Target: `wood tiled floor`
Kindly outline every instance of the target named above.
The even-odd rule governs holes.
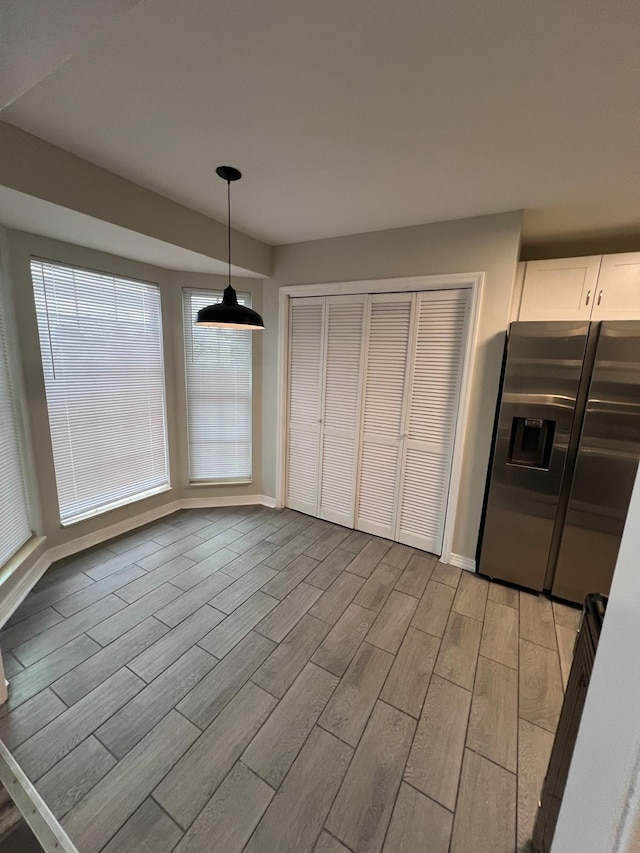
[[[184,512],[52,567],[0,634],[11,699],[0,711],[0,735],[82,853],[209,853],[364,852],[509,853],[526,850],[568,674],[579,611],[444,565],[431,555],[291,512],[249,507]]]

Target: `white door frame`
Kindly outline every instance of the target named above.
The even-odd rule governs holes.
[[[449,490],[444,530],[442,559],[445,563],[450,561],[455,521],[457,513],[464,441],[467,424],[471,385],[475,356],[484,278],[484,272],[469,273],[312,284],[280,287],[279,295],[277,426],[276,491],[276,507],[283,507],[286,493],[286,421],[288,402],[288,340],[290,299],[298,297],[309,296],[326,296],[362,293],[366,294],[412,292],[454,289],[467,289],[471,291],[471,307],[470,326],[465,350]]]

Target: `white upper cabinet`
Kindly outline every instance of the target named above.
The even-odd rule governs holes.
[[[632,253],[526,262],[519,312],[516,320],[613,320],[640,319],[640,252]]]
[[[603,256],[592,315],[592,320],[613,320],[640,319],[640,252],[631,253],[607,255]]]
[[[589,319],[596,296],[596,291],[601,259],[600,255],[588,257],[527,262],[519,315],[518,319],[531,321]]]

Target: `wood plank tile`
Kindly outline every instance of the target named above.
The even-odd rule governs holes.
[[[35,787],[55,816],[59,820],[97,784],[116,763],[116,759],[92,735],[81,743],[39,780]]]
[[[154,679],[211,630],[224,618],[224,614],[206,605],[171,630],[128,663],[129,668],[148,683]]]
[[[471,702],[471,693],[449,682],[434,675],[430,684],[412,748],[407,762],[405,777],[408,782],[435,801],[452,811],[455,807]]]
[[[7,651],[2,653],[2,663],[4,670],[6,679],[10,680],[16,677],[20,672],[24,671],[24,667],[22,666],[14,655]]]
[[[177,709],[186,717],[201,728],[207,727],[220,713],[275,648],[275,643],[252,631],[177,705]]]
[[[364,579],[358,576],[343,572],[320,597],[309,611],[311,615],[331,625],[335,624],[340,618],[364,583]]]
[[[185,556],[198,563],[224,549],[227,545],[240,538],[244,534],[228,526],[227,528],[212,536],[207,536],[204,529],[198,533],[198,537],[206,539],[183,552]]]
[[[555,732],[563,698],[563,692],[558,653],[537,644],[521,639],[520,646],[519,694],[519,716],[551,732]]]
[[[520,637],[548,648],[557,651],[557,645],[553,610],[550,600],[545,597],[520,591]]]
[[[262,620],[256,627],[256,631],[278,643],[284,639],[321,595],[320,590],[302,582],[266,616]]]
[[[468,690],[472,690],[482,630],[482,624],[476,620],[452,611],[447,626],[441,645],[434,672]]]
[[[467,853],[471,850],[486,851],[493,853],[513,853],[515,833],[516,782],[514,775],[471,751],[466,749],[463,765],[458,802],[455,815],[451,843],[451,853]]]
[[[264,815],[251,839],[245,849],[246,853],[263,853],[276,850],[280,853],[308,853],[312,850],[338,788],[343,779],[353,752],[349,747],[325,731],[315,727],[291,768],[281,788]]]
[[[466,746],[514,773],[517,769],[518,707],[518,675],[516,671],[504,665],[480,656],[478,660],[477,672],[474,687]]]
[[[487,603],[480,650],[481,654],[498,662],[516,669],[518,668],[519,628],[519,615],[517,610],[489,599]]]
[[[325,831],[323,831],[320,836],[316,845],[313,850],[313,853],[349,853],[348,849]]]
[[[358,554],[373,537],[369,534],[365,533],[361,531],[353,530],[342,544],[343,549],[352,553],[352,554]]]
[[[272,568],[279,570],[283,569],[295,558],[302,554],[308,548],[312,541],[311,539],[301,532],[279,548],[280,549],[265,559],[264,563]]]
[[[423,849],[427,838],[429,853],[448,853],[453,819],[453,815],[444,808],[403,782],[400,788],[382,853],[407,853]]]
[[[421,555],[417,554],[411,547],[402,544],[394,542],[391,547],[383,557],[383,561],[388,564],[404,570],[411,558],[414,555],[421,559]]]
[[[263,592],[273,597],[280,599],[284,598],[317,567],[318,562],[303,554],[293,560],[271,580],[263,587]]]
[[[344,674],[352,659],[376,617],[374,612],[351,603],[313,656],[312,661],[327,670],[340,677]]]
[[[519,745],[518,768],[517,836],[518,850],[527,851],[527,843],[531,840],[543,784],[547,770],[554,739],[553,734],[522,719],[519,722]]]
[[[399,651],[395,659],[380,695],[381,699],[416,718],[420,715],[440,645],[439,639],[413,628],[409,628]]]
[[[378,702],[375,707],[334,803],[326,823],[326,829],[351,848],[366,853],[376,853],[381,849],[415,730],[415,720],[383,702]]]
[[[392,591],[390,595],[377,617],[366,638],[368,642],[395,655],[399,649],[410,622],[419,602],[413,597],[397,591]]]
[[[71,811],[63,821],[63,826],[78,848],[85,853],[98,853],[120,827],[136,810],[148,796],[161,779],[199,735],[198,729],[173,710],[87,794]]]
[[[329,632],[330,626],[306,614],[285,639],[271,654],[258,670],[254,673],[252,680],[276,697],[281,698]]]
[[[219,594],[210,600],[210,604],[220,611],[228,614],[232,612],[276,575],[276,570],[272,569],[260,564],[232,584]]]
[[[262,524],[269,521],[273,511],[266,507],[260,507],[255,511],[248,515],[233,525],[238,530],[244,533],[250,532]]]
[[[83,634],[43,658],[35,664],[15,674],[9,684],[9,701],[1,708],[0,715],[3,715],[38,693],[46,687],[100,650],[100,645]]]
[[[175,845],[182,835],[182,831],[171,819],[151,798],[147,798],[132,815],[104,849],[101,853],[160,853],[168,853],[174,849]]]
[[[372,573],[355,598],[354,603],[372,610],[379,612],[390,594],[402,570],[382,563],[372,571]]]
[[[70,574],[64,574],[59,579],[42,585],[48,573],[55,577],[59,572],[52,566],[14,613],[7,622],[3,629],[9,628],[66,597],[87,586],[91,586],[95,582],[77,569]]]
[[[114,552],[104,545],[100,545],[83,550],[58,561],[50,567],[38,583],[39,588],[44,589],[51,583],[57,582],[63,578],[81,572],[85,573],[89,569],[113,557]]]
[[[229,543],[229,549],[240,555],[244,554],[258,546],[265,547],[272,547],[271,553],[278,549],[279,545],[271,541],[271,537],[278,532],[279,528],[269,522],[265,522],[260,525],[249,532],[243,534],[237,539]]]
[[[3,650],[9,651],[35,637],[44,631],[57,624],[63,621],[63,617],[55,610],[51,607],[46,607],[26,619],[19,622],[12,627],[6,628],[0,633],[0,644]]]
[[[152,571],[144,572],[142,577],[118,590],[118,596],[130,604],[158,587],[174,578],[195,564],[182,555],[178,555]]]
[[[393,662],[393,656],[377,647],[363,643],[357,653],[320,718],[319,725],[352,746],[356,746],[365,727]]]
[[[311,518],[297,513],[291,520],[266,537],[265,538],[267,542],[281,546],[287,543],[302,531],[310,525]]]
[[[351,532],[349,529],[336,526],[331,531],[308,547],[305,553],[312,558],[316,560],[323,560],[349,536]]]
[[[109,550],[116,554],[120,554],[130,550],[145,542],[149,539],[152,539],[160,544],[165,544],[158,541],[158,538],[176,529],[161,521],[159,521],[109,540],[108,544]]]
[[[106,646],[149,616],[152,615],[180,595],[180,590],[167,583],[128,606],[86,631],[88,635],[102,646]]]
[[[336,548],[323,560],[311,574],[307,576],[306,582],[321,589],[327,589],[343,571],[346,567],[354,558],[353,554],[340,548]]]
[[[261,563],[268,557],[276,551],[278,546],[262,542],[240,554],[232,561],[224,567],[224,572],[233,578],[238,579]]]
[[[155,541],[164,546],[168,546],[190,534],[196,534],[210,523],[206,518],[195,516],[191,516],[189,520],[178,526],[171,526],[167,525],[167,531],[160,534],[156,534],[152,537]]]
[[[175,627],[202,607],[204,602],[209,601],[233,583],[234,579],[221,572],[216,572],[207,578],[180,595],[168,604],[155,612],[155,617],[171,627]]]
[[[100,684],[159,640],[170,629],[153,617],[149,617],[134,628],[53,683],[52,689],[68,706],[72,705]]]
[[[111,574],[126,566],[136,563],[146,570],[146,566],[142,564],[145,559],[151,555],[163,551],[162,546],[152,540],[145,540],[144,542],[132,549],[130,549],[123,553],[114,555],[112,551],[107,550],[110,556],[106,556],[88,567],[82,567],[82,571],[94,580],[98,581],[102,580]]]
[[[369,578],[380,562],[390,549],[392,543],[386,540],[378,539],[370,539],[357,554],[355,558],[348,565],[347,570],[364,578]],[[396,572],[396,577],[401,573],[401,569]],[[346,544],[349,540],[347,539],[343,544],[346,550]]]
[[[413,553],[410,558],[402,574],[396,583],[395,588],[397,590],[420,599],[432,574],[436,562],[436,558],[430,555],[429,556]],[[391,564],[387,555],[382,560]],[[389,553],[394,550],[395,544]]]
[[[146,575],[143,569],[134,564],[118,570],[101,581],[95,582],[88,586],[57,602],[55,609],[65,617],[71,616],[110,593],[120,589],[139,578]]]
[[[213,838],[217,849],[226,853],[241,853],[276,792],[240,762],[237,762],[224,781],[196,819],[176,849],[174,853],[211,853]]]
[[[205,651],[195,646],[183,655],[96,730],[96,736],[119,760],[132,748],[206,675],[212,670],[216,663],[215,659]]]
[[[519,611],[519,590],[501,583],[495,581],[491,581],[489,586],[488,599],[513,608]]]
[[[462,572],[462,570],[456,567],[437,561],[432,572],[431,579],[434,581],[457,588]]]
[[[216,657],[220,659],[230,652],[271,610],[278,605],[278,600],[258,591],[204,637],[199,641],[199,645]]]
[[[465,571],[460,578],[452,607],[452,611],[483,622],[489,584],[486,579],[474,573]]]
[[[574,649],[577,633],[572,629],[556,624],[556,629],[563,687],[566,690],[568,680],[573,658]]]
[[[278,788],[337,685],[339,679],[311,663],[308,663],[243,754],[241,760],[274,788]]]
[[[218,572],[236,559],[234,552],[226,548],[222,548],[199,561],[179,574],[171,580],[171,583],[184,591],[188,590],[199,584],[208,578],[213,574]]]
[[[573,630],[574,632],[578,630],[582,613],[582,608],[578,606],[570,606],[554,600],[552,604],[553,609],[555,624]]]
[[[15,648],[14,653],[23,665],[29,666],[93,627],[125,607],[125,603],[114,594],[110,594],[99,601],[68,618],[56,624]]]
[[[441,638],[444,634],[455,594],[455,588],[430,580],[412,620],[413,626],[434,636]]]
[[[25,702],[0,720],[0,738],[9,749],[13,750],[27,740],[66,710],[66,705],[48,688]]]
[[[104,682],[72,707],[62,713],[30,737],[15,753],[16,759],[32,781],[36,781],[56,763],[63,758],[144,687],[144,682],[124,667]]]
[[[155,790],[154,798],[183,829],[189,826],[212,795],[275,706],[276,702],[273,697],[252,683],[247,683],[177,763]]]

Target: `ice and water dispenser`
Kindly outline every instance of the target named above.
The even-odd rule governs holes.
[[[548,470],[553,444],[556,422],[552,420],[524,417],[513,417],[507,463],[513,465]]]

